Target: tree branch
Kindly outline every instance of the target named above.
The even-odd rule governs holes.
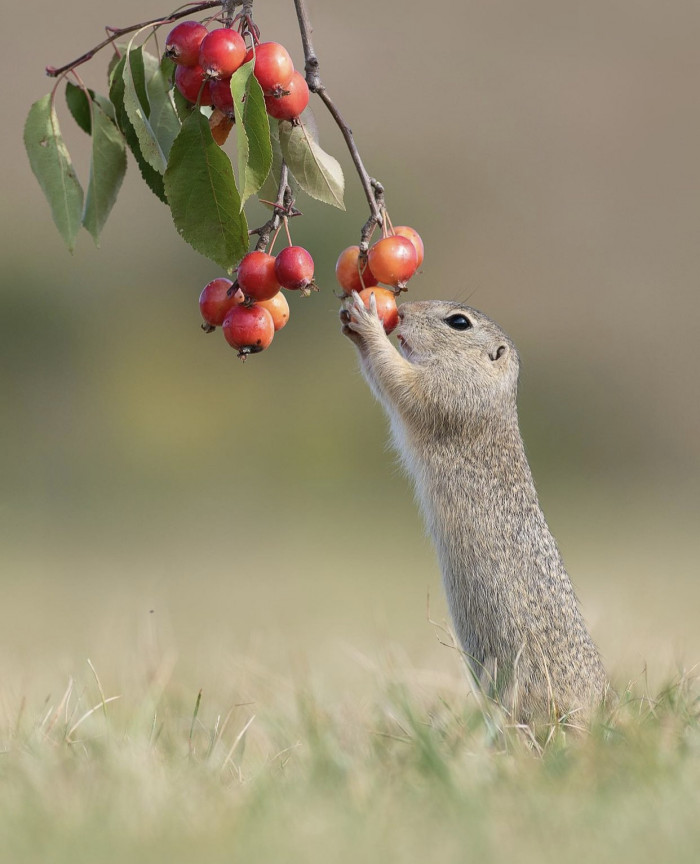
[[[50,77],[56,77],[90,60],[98,51],[112,43],[122,36],[148,26],[158,26],[175,21],[214,7],[223,5],[221,0],[206,0],[202,2],[188,4],[186,9],[174,12],[164,17],[157,18],[124,28],[105,28],[110,35],[103,41],[75,60],[61,67],[46,66],[46,74]],[[230,6],[243,5],[242,0],[235,0]]]
[[[382,223],[382,212],[384,208],[384,191],[382,185],[368,174],[355,143],[352,131],[345,121],[329,95],[320,77],[319,62],[313,47],[312,38],[312,28],[304,0],[294,0],[305,58],[306,81],[310,91],[316,93],[324,103],[341,131],[362,184],[370,209],[370,218],[363,228],[362,233],[361,251],[366,253],[369,236],[376,225]]]
[[[279,227],[283,217],[298,215],[298,211],[294,211],[291,189],[289,185],[289,173],[287,163],[282,159],[280,174],[280,180],[277,198],[273,206],[273,216],[263,225],[259,228],[249,230],[249,234],[257,234],[259,238],[256,247],[256,251],[264,251],[270,241],[270,237]]]

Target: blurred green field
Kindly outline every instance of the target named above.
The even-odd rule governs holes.
[[[405,480],[387,448],[385,421],[358,373],[352,348],[339,334],[332,268],[339,251],[356,240],[367,213],[339,135],[317,109],[323,144],[344,162],[348,186],[346,214],[300,199],[293,239],[313,251],[321,292],[306,300],[293,297],[291,322],[269,351],[241,365],[219,336],[200,332],[196,296],[217,270],[180,241],[163,206],[141,184],[133,162],[98,251],[85,233],[74,256],[64,251],[22,150],[21,129],[30,104],[49,89],[42,66],[66,62],[99,39],[104,25],[123,25],[166,10],[128,0],[117,9],[71,1],[59,7],[45,5],[30,51],[17,39],[2,52],[8,70],[24,70],[3,102],[0,311],[0,799],[12,861],[231,859],[229,843],[239,858],[448,860],[688,860],[697,847],[698,728],[696,694],[663,704],[656,717],[644,701],[639,729],[628,710],[613,733],[536,756],[519,742],[511,759],[490,743],[466,690],[458,656],[438,639],[445,614],[437,566]],[[523,357],[520,419],[542,502],[615,685],[653,695],[700,659],[698,552],[700,410],[697,342],[700,202],[700,125],[696,105],[698,7],[694,4],[531,2],[430,7],[362,3],[310,2],[323,78],[349,121],[371,173],[383,180],[393,220],[415,225],[426,240],[426,263],[411,285],[411,298],[465,298],[502,323]],[[257,0],[256,15],[265,37],[284,41],[301,64],[292,5]],[[84,746],[66,742],[65,733],[99,698],[88,657],[108,695],[122,697],[78,726]],[[86,142],[63,113],[64,131],[83,181],[87,172]],[[209,730],[240,702],[213,755],[205,759]],[[224,764],[225,752],[253,713],[244,754]],[[381,738],[396,714],[409,724],[408,744]],[[191,712],[200,687],[203,695],[194,756],[188,759]],[[438,769],[422,763],[421,729],[439,752]],[[99,90],[105,63],[96,59],[84,73]],[[161,738],[150,736],[154,710],[165,722]],[[313,693],[317,725],[302,710]]]

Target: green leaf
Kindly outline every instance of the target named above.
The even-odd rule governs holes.
[[[200,111],[193,111],[185,121],[171,149],[168,166],[164,176],[166,194],[177,230],[192,247],[229,271],[247,252],[249,243],[246,218],[241,208],[230,159],[213,140],[207,119]]]
[[[137,136],[142,156],[149,165],[160,174],[164,172],[167,165],[167,159],[149,121],[149,115],[150,109],[146,87],[146,76],[142,49],[140,46],[127,52],[122,74],[124,85],[124,105],[129,120]]]
[[[287,121],[279,121],[279,134],[282,153],[289,168],[302,189],[313,198],[344,210],[343,196],[344,192],[344,178],[341,166],[336,159],[325,152],[313,138],[304,124],[295,125]]]
[[[131,66],[136,95],[138,102],[145,109],[147,117],[150,113],[146,81],[157,67],[158,63],[152,55],[144,50],[143,46],[132,47],[135,36],[130,41],[126,49],[125,53],[127,57],[127,65]]]
[[[240,67],[232,76],[230,85],[235,113],[238,150],[238,178],[241,189],[241,208],[246,200],[260,189],[269,173],[272,163],[272,148],[270,134],[270,127],[262,89],[253,74],[254,59]]]
[[[47,94],[31,106],[24,130],[24,141],[31,167],[49,203],[54,221],[69,250],[73,251],[80,226],[83,206],[83,191],[75,172],[68,151],[62,138],[51,95]]]
[[[123,55],[117,63],[112,72],[110,90],[110,98],[114,106],[116,121],[124,135],[127,143],[135,158],[140,172],[145,182],[154,193],[163,203],[167,204],[162,175],[150,166],[143,156],[137,136],[129,120],[124,103],[124,97],[125,87],[123,77],[123,71],[126,59]]]
[[[115,121],[114,107],[107,98],[95,93],[92,89],[88,89],[89,97],[83,89],[67,80],[65,94],[68,107],[74,119],[80,128],[88,134],[91,134],[91,101],[96,102],[112,121]]]
[[[111,86],[115,69],[118,66],[122,59],[124,49],[124,45],[120,44],[114,44],[112,48],[116,49],[110,58],[107,69],[107,75],[109,86]]]
[[[196,106],[189,102],[180,92],[176,87],[173,91],[174,102],[179,119],[183,123],[195,109],[197,110]]]
[[[149,123],[164,155],[167,160],[172,144],[180,130],[181,124],[175,104],[171,82],[174,65],[169,59],[165,58],[147,78],[146,84],[148,97],[150,106]]]
[[[277,198],[279,190],[281,171],[281,167],[283,158],[280,144],[278,126],[278,121],[272,120],[270,123],[270,130],[272,150],[272,166],[264,183],[258,191],[258,195],[261,201],[269,201],[274,202]],[[288,181],[294,196],[297,194],[299,187],[294,177],[290,174]],[[263,205],[269,207],[271,205]]]
[[[92,103],[92,156],[89,182],[82,222],[97,244],[103,226],[113,206],[122,183],[126,168],[126,149],[123,136],[98,103]]]

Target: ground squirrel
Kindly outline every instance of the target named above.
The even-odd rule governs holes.
[[[574,719],[585,715],[605,697],[606,675],[599,655],[585,625],[570,580],[540,507],[519,429],[516,401],[519,367],[518,351],[507,335],[483,313],[455,301],[406,302],[399,307],[398,352],[388,338],[372,304],[368,311],[356,294],[341,312],[342,330],[358,348],[363,375],[389,415],[394,442],[415,487],[427,525],[436,546],[454,628],[477,682],[520,721],[530,722],[555,716]]]

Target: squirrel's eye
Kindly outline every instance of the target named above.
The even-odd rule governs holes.
[[[460,331],[464,331],[472,327],[471,320],[463,314],[458,313],[449,316],[445,319],[445,323],[453,329]]]

